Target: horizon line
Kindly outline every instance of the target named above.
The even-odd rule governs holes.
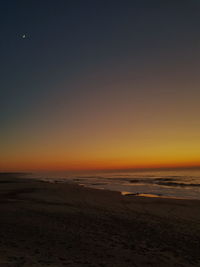
[[[155,170],[153,171],[160,170],[185,170],[196,169],[200,169],[200,165],[196,165],[192,166],[170,166],[152,167],[144,167],[126,168],[108,168],[102,169],[104,168],[100,168],[76,169],[62,169],[64,168],[56,169],[46,169],[48,168],[40,169],[35,169],[17,170],[0,170],[1,175],[2,173],[7,174],[7,173],[14,174],[12,173],[19,174],[35,172],[47,172],[45,171],[54,172],[91,172],[95,171],[99,172],[102,171],[102,172],[106,171],[111,172],[130,171],[148,171]]]

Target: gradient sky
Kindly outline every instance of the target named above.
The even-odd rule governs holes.
[[[145,0],[132,1],[102,0],[80,1],[52,0],[38,1],[2,0],[0,4],[0,74],[0,170],[4,171],[54,169],[112,169],[176,166],[200,166],[200,1],[194,0],[153,1]],[[26,38],[21,37],[25,34]]]

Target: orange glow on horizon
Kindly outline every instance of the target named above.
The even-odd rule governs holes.
[[[146,163],[139,162],[135,163],[119,161],[117,161],[99,161],[81,162],[77,162],[79,161],[69,163],[53,162],[23,162],[13,163],[12,165],[6,164],[0,166],[0,171],[20,171],[24,172],[29,171],[96,171],[121,171],[119,170],[127,171],[131,170],[160,169],[174,169],[181,168],[179,169],[192,168],[200,168],[200,161],[195,161],[187,162],[189,161],[181,162],[170,162],[154,161]]]
[[[26,121],[15,125],[16,127],[0,133],[2,141],[0,160],[0,171],[69,170],[119,170],[161,168],[187,168],[200,166],[200,146],[199,101],[198,95],[192,95],[176,94],[172,96],[173,90],[179,87],[180,91],[184,89],[184,85],[164,85],[156,79],[155,84],[161,90],[159,99],[152,95],[153,90],[148,83],[143,84],[144,88],[149,88],[148,98],[144,99],[144,95],[139,93],[135,95],[134,85],[128,84],[108,84],[106,96],[99,91],[93,95],[91,91],[87,98],[77,98],[68,111],[65,104],[63,108],[49,109],[47,114],[41,109]],[[78,87],[84,88],[82,84],[77,84]],[[122,87],[126,93],[122,92]],[[114,96],[111,92],[115,92]]]

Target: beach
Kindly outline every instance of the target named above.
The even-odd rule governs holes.
[[[118,192],[95,189],[83,187],[73,183],[53,183],[23,178],[23,175],[11,173],[0,173],[0,267],[67,266],[200,266],[200,201],[168,198],[154,198],[129,195],[122,195]]]

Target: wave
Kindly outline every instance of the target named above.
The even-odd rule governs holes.
[[[184,183],[170,182],[159,182],[155,184],[157,184],[167,186],[173,186],[188,187],[200,187],[200,184],[188,183]]]
[[[130,182],[133,183],[142,183],[140,182],[144,183],[148,183],[150,184],[159,183],[160,181],[163,182],[168,182],[175,181],[178,179],[176,178],[177,179],[167,178],[153,178],[155,179],[145,178],[142,179],[138,178],[133,178],[135,179],[131,179]]]
[[[94,176],[76,176],[76,177],[72,179],[76,182],[82,182],[91,183],[91,185],[96,185],[96,186],[100,185],[104,185],[112,183],[118,183],[122,184],[126,183],[131,184],[138,184],[155,185],[169,187],[200,187],[200,183],[195,179],[195,181],[192,177],[186,176],[177,176],[173,175],[175,176],[159,177],[152,176],[144,177],[118,177]]]
[[[198,183],[185,183],[181,181],[180,182],[176,180],[182,180],[182,177],[178,177],[176,178],[162,178],[148,179],[150,178],[142,179],[134,179],[130,180],[130,183],[137,183],[154,184],[164,186],[172,186],[189,187],[200,187],[200,184]]]

